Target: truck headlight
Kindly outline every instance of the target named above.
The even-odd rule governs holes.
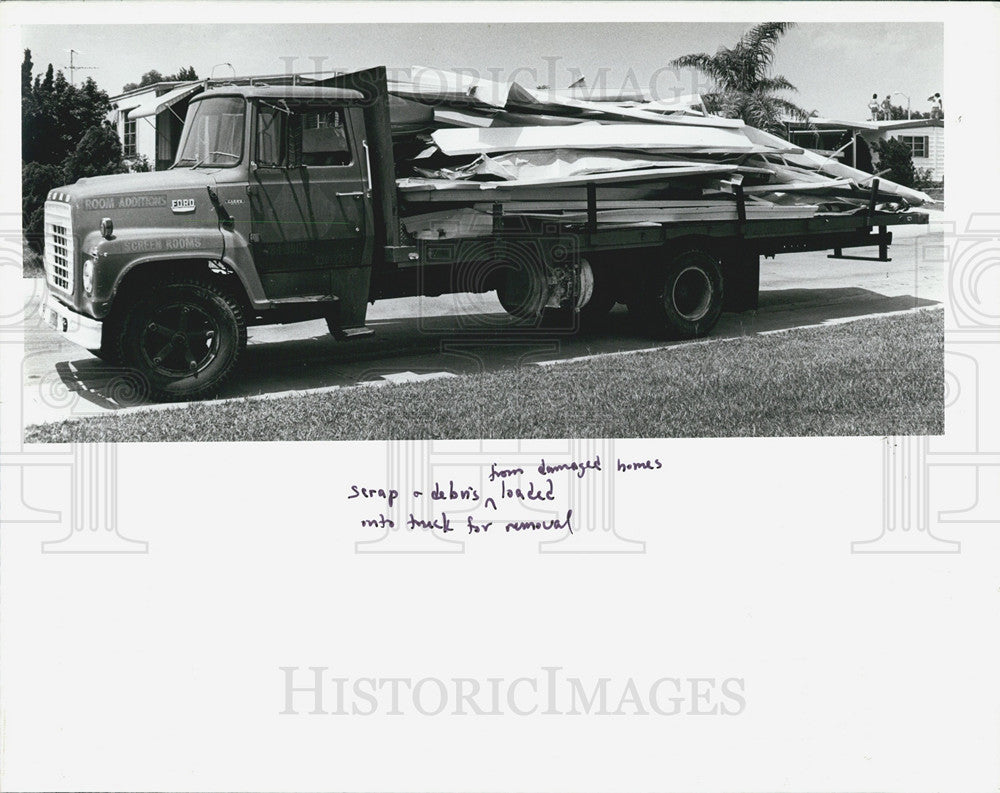
[[[82,271],[82,283],[84,291],[88,296],[93,294],[93,289],[94,261],[88,258],[84,261]]]
[[[114,231],[114,224],[110,218],[103,218],[100,225],[100,231],[103,237],[109,240],[112,238]]]

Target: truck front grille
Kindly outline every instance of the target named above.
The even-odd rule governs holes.
[[[47,201],[45,205],[45,228],[44,261],[47,280],[50,286],[65,293],[72,293],[74,284],[75,255],[70,204],[56,201]]]

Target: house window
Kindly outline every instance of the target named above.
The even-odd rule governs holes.
[[[928,142],[928,136],[900,136],[899,140],[910,147],[913,158],[927,158],[929,149]]]
[[[137,155],[136,144],[136,129],[137,121],[133,119],[124,119],[123,148],[123,153],[125,157],[131,157]]]

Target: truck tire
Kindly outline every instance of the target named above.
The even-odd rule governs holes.
[[[515,261],[505,264],[502,268],[497,286],[497,297],[505,311],[513,317],[522,320],[536,320],[540,318],[545,304],[547,286],[542,269],[529,263]]]
[[[580,310],[580,316],[582,324],[587,325],[598,322],[607,317],[618,301],[611,279],[611,273],[604,267],[593,266],[593,285],[590,298]]]
[[[540,321],[549,295],[549,276],[543,254],[531,240],[506,240],[493,263],[493,277],[499,303],[511,317],[532,322]]]
[[[202,279],[187,278],[156,285],[125,312],[120,339],[121,356],[124,363],[138,371],[148,382],[149,392],[154,398],[171,401],[198,398],[214,394],[234,369],[247,341],[246,324],[239,303],[222,289]]]
[[[647,332],[658,337],[681,339],[704,336],[715,326],[722,311],[723,299],[723,279],[717,258],[702,249],[688,249],[674,254],[666,266],[653,266],[648,270],[646,288],[629,307],[638,315]]]

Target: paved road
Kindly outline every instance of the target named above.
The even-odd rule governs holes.
[[[389,300],[370,306],[368,324],[376,330],[375,338],[341,344],[330,337],[322,321],[250,329],[250,342],[241,367],[220,396],[226,398],[276,394],[286,391],[479,372],[534,362],[664,346],[637,333],[623,306],[616,307],[604,327],[571,336],[553,329],[542,332],[519,328],[503,311],[493,293]],[[758,311],[724,315],[710,337],[726,338],[914,308],[944,301],[945,285],[940,236],[932,227],[896,227],[891,262],[831,260],[823,253],[790,254],[762,261],[760,306]],[[128,372],[112,368],[45,328],[30,314],[25,340],[23,420],[27,424],[102,413],[143,403],[135,395]],[[36,284],[25,280],[28,301],[37,305]]]

